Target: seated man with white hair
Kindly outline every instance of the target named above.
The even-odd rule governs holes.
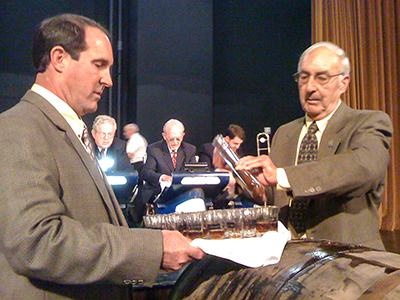
[[[157,195],[161,193],[162,187],[160,186],[168,186],[172,181],[172,172],[185,172],[185,163],[192,163],[196,162],[196,147],[183,141],[185,134],[185,127],[179,120],[171,119],[164,124],[162,133],[163,139],[148,146],[147,151],[147,160],[143,167],[143,179],[145,183],[143,187],[142,196],[142,201],[145,203],[152,203]]]

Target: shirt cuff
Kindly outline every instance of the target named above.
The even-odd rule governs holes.
[[[282,168],[277,168],[277,188],[278,190],[281,189],[287,190],[291,188],[290,184],[288,180],[287,175],[284,169]]]

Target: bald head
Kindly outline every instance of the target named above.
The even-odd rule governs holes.
[[[171,119],[165,123],[163,127],[163,131],[162,135],[168,146],[171,150],[177,150],[180,146],[183,140],[185,134],[184,131],[185,129],[183,124],[179,120],[173,119]]]

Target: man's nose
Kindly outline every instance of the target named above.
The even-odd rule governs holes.
[[[110,69],[106,69],[102,77],[101,78],[101,84],[104,84],[106,88],[107,87],[111,87],[113,85]]]
[[[306,84],[305,82],[305,87],[307,91],[315,91],[317,87],[317,83],[314,78],[314,76],[310,76],[307,82]]]

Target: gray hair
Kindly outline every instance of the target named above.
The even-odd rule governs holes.
[[[139,130],[140,130],[138,125],[134,123],[131,123],[126,125],[125,124],[124,129],[129,130],[131,130],[135,132],[139,132]]]
[[[97,132],[98,126],[103,124],[105,123],[109,123],[113,125],[115,132],[117,129],[117,124],[115,119],[107,115],[98,115],[95,119],[93,123],[92,129],[96,132]]]
[[[176,126],[181,128],[182,132],[186,131],[184,126],[183,123],[176,119],[170,119],[164,124],[163,128],[163,132],[166,133],[169,128],[174,127]]]
[[[335,44],[332,43],[327,41],[322,41],[324,42],[319,42],[314,44],[305,50],[302,54],[299,60],[298,67],[298,72],[300,72],[303,61],[312,51],[318,48],[323,47],[328,49],[335,53],[337,55],[341,62],[342,67],[341,74],[342,72],[344,76],[350,74],[350,62],[344,50]]]

